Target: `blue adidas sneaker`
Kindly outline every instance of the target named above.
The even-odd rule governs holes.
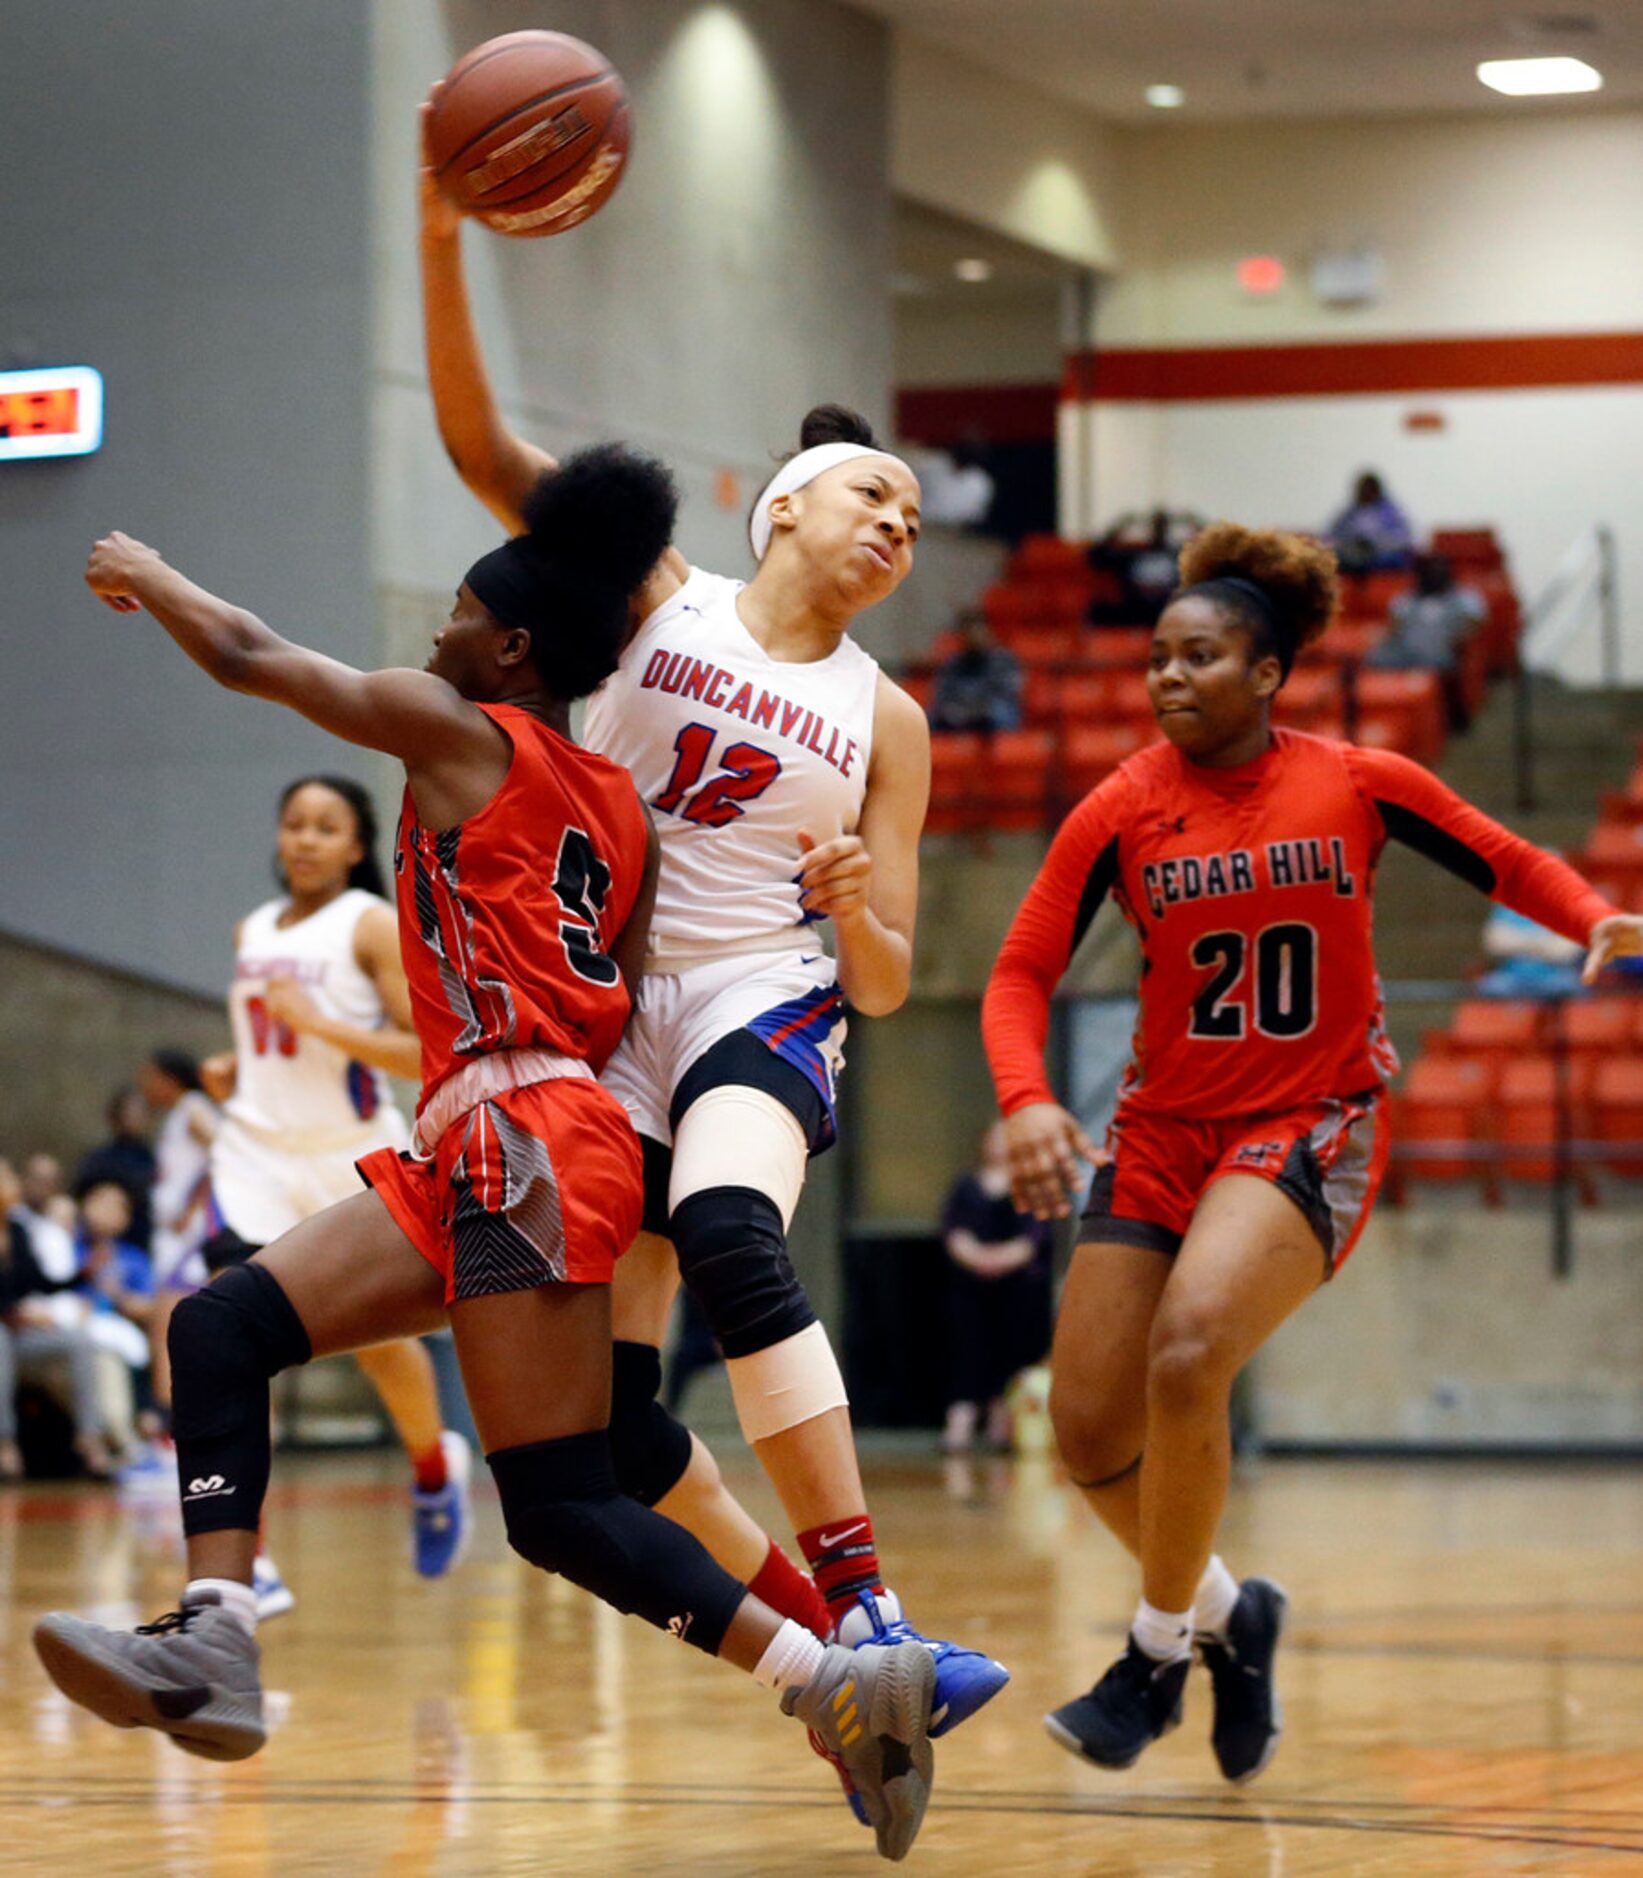
[[[466,1549],[471,1523],[469,1496],[472,1453],[464,1436],[447,1429],[441,1437],[447,1472],[446,1486],[433,1492],[412,1489],[414,1568],[424,1577],[435,1578],[446,1574],[459,1560]]]
[[[930,1738],[938,1738],[971,1718],[1010,1681],[1010,1672],[1001,1664],[982,1653],[948,1641],[924,1637],[904,1618],[897,1595],[886,1590],[877,1594],[864,1590],[837,1626],[838,1642],[853,1648],[868,1644],[881,1645],[912,1641],[925,1644],[935,1660],[936,1684],[928,1731]]]

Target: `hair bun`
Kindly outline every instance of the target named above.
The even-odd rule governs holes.
[[[1213,523],[1187,542],[1180,555],[1181,583],[1187,588],[1230,575],[1258,585],[1269,600],[1292,659],[1295,652],[1322,634],[1335,610],[1338,589],[1336,556],[1332,548],[1313,538],[1276,530],[1256,531],[1228,521]]]
[[[850,443],[876,449],[878,441],[869,422],[858,412],[836,403],[826,403],[812,408],[803,419],[800,430],[800,449],[805,450],[831,443]]]

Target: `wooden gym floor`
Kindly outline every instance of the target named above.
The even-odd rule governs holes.
[[[1224,1539],[1234,1570],[1264,1569],[1286,1584],[1294,1605],[1285,1658],[1286,1740],[1272,1768],[1249,1790],[1225,1788],[1208,1752],[1208,1681],[1194,1672],[1185,1726],[1124,1775],[1106,1775],[1067,1756],[1041,1733],[1039,1715],[1092,1680],[1112,1656],[1135,1588],[1128,1568],[1043,1461],[947,1465],[905,1452],[875,1456],[869,1478],[884,1555],[915,1619],[993,1650],[1015,1668],[1015,1684],[938,1750],[936,1796],[909,1873],[1100,1875],[1597,1874],[1643,1864],[1643,1493],[1626,1468],[1268,1464],[1238,1480]],[[170,1606],[180,1579],[171,1508],[126,1509],[103,1490],[36,1487],[0,1493],[0,1869],[16,1873],[323,1874],[867,1873],[880,1865],[795,1726],[744,1679],[524,1568],[506,1552],[494,1498],[482,1500],[474,1549],[453,1579],[426,1586],[409,1569],[398,1457],[280,1458],[269,1535],[299,1606],[263,1631],[265,1681],[282,1722],[262,1756],[228,1769],[191,1759],[155,1736],[111,1731],[61,1701],[39,1670],[27,1637],[36,1614],[61,1605],[134,1622]],[[739,1454],[726,1471],[762,1517],[773,1508]]]

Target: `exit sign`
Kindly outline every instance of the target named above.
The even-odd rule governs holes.
[[[90,367],[71,366],[24,371],[0,372],[0,461],[88,454],[98,449],[102,440],[103,385],[101,373]]]

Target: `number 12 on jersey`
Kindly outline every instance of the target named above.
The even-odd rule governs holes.
[[[712,726],[693,723],[683,726],[675,740],[676,762],[666,787],[653,801],[654,808],[704,827],[722,828],[743,815],[743,804],[760,797],[781,774],[782,765],[776,755],[744,741],[731,742],[719,756],[720,773],[703,784],[702,779],[719,732]]]

